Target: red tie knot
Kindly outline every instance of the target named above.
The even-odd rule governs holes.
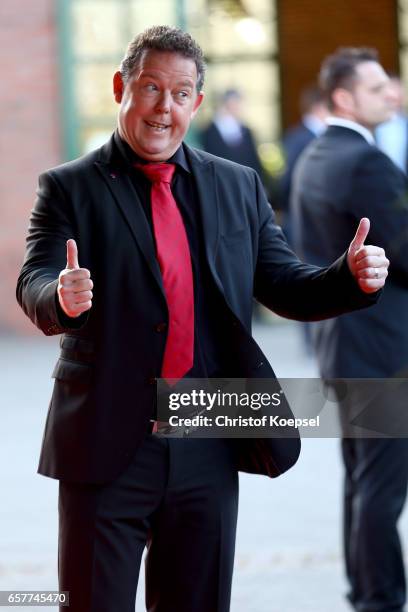
[[[149,163],[147,164],[136,164],[136,167],[142,171],[148,179],[152,182],[160,182],[171,183],[172,177],[174,173],[175,169],[175,164],[161,163]]]

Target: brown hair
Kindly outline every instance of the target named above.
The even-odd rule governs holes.
[[[332,55],[325,58],[322,64],[319,76],[319,84],[321,89],[325,96],[329,109],[333,110],[334,106],[332,96],[333,92],[338,88],[351,89],[357,77],[356,68],[359,64],[369,61],[379,62],[378,52],[375,49],[362,47],[359,48],[347,47],[337,49]]]
[[[125,55],[119,68],[125,83],[138,65],[145,51],[149,50],[153,50],[161,52],[171,52],[179,54],[186,58],[192,59],[195,62],[197,71],[197,79],[196,88],[199,93],[204,85],[205,65],[203,53],[200,47],[190,35],[179,28],[167,26],[152,26],[136,36],[129,44]]]

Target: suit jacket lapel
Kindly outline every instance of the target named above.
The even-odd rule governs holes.
[[[196,184],[202,223],[205,247],[208,264],[215,281],[219,288],[223,292],[223,288],[217,273],[215,263],[219,240],[219,205],[216,187],[215,168],[214,164],[207,158],[201,155],[199,151],[184,145],[184,147]]]
[[[103,154],[100,161],[94,162],[113,196],[114,200],[125,219],[135,240],[147,263],[160,289],[164,296],[164,291],[160,269],[156,257],[154,243],[150,228],[141,204],[140,200],[124,167],[120,164],[116,163],[111,159],[103,159]],[[108,144],[103,149],[105,152],[109,150]]]

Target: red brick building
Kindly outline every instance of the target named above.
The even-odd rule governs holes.
[[[15,299],[15,283],[24,252],[24,242],[29,214],[34,200],[34,190],[38,174],[45,168],[55,165],[61,161],[62,151],[58,112],[57,60],[55,0],[38,0],[31,2],[24,0],[3,0],[0,4],[0,37],[2,41],[1,66],[0,131],[1,170],[0,175],[0,333],[15,332],[33,333],[33,329],[20,310]]]

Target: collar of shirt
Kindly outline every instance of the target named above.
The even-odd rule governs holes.
[[[321,135],[327,128],[327,124],[319,119],[319,118],[311,114],[305,114],[302,119],[303,124],[316,136]]]
[[[139,157],[132,149],[127,142],[120,137],[118,131],[116,130],[114,135],[114,139],[120,153],[127,163],[133,167],[136,163],[142,164],[149,163],[148,160]],[[168,163],[172,163],[181,168],[186,172],[191,173],[182,144],[181,144],[174,154],[165,162]]]
[[[368,129],[354,121],[338,117],[330,116],[327,120],[327,124],[330,126],[334,126],[347,128],[355,131],[362,135],[369,144],[375,145],[375,140],[373,135]]]
[[[222,137],[227,144],[229,143],[233,144],[239,142],[242,137],[242,125],[236,118],[231,115],[227,114],[217,114],[214,118],[214,123],[221,134]]]

